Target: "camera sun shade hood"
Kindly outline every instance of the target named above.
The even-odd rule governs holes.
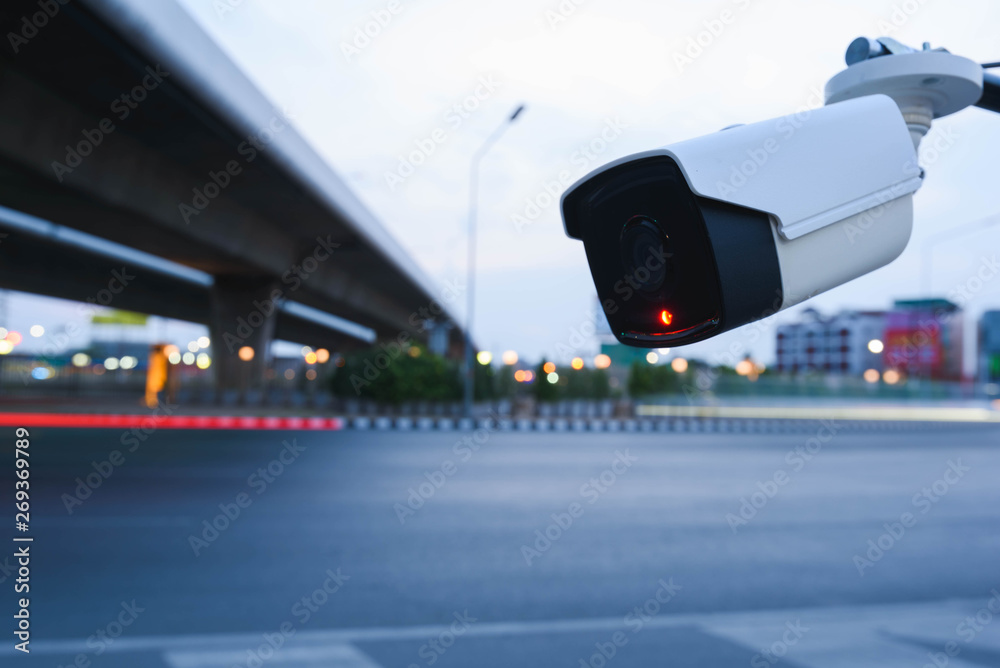
[[[867,210],[916,191],[922,183],[921,172],[907,126],[895,102],[886,95],[871,95],[748,125],[737,126],[713,134],[626,157],[603,166],[576,183],[563,194],[562,202],[577,186],[609,168],[644,157],[669,156],[677,162],[691,190],[699,196],[765,212],[775,218],[778,232],[785,240],[793,240]],[[579,235],[567,227],[567,235],[579,239]]]

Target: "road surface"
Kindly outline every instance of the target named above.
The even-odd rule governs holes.
[[[397,432],[157,431],[147,436],[119,430],[32,430],[31,664],[207,668],[262,665],[287,667],[536,666],[699,666],[921,666],[944,658],[948,666],[1000,666],[1000,562],[1000,429],[980,426],[863,432],[832,427],[773,434],[640,434]],[[16,609],[10,556],[0,570],[5,607]],[[13,500],[13,460],[0,473],[4,499]],[[3,663],[16,655],[8,638]]]

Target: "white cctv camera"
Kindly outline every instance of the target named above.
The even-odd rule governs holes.
[[[871,93],[871,76],[855,78],[833,91],[843,100],[822,108],[742,126],[619,159],[588,174],[563,194],[561,205],[567,235],[583,241],[597,291],[613,333],[624,344],[654,348],[691,344],[769,315],[886,265],[902,253],[911,234],[914,194],[924,177],[916,157],[913,119],[901,112],[901,97]],[[890,93],[909,92],[894,71]],[[868,87],[854,97],[851,86]],[[874,60],[848,68],[868,67]]]

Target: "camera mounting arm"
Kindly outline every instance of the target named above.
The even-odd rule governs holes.
[[[963,57],[954,55],[942,48],[932,49],[926,42],[921,50],[914,49],[886,36],[874,40],[860,36],[850,44],[845,57],[848,68],[831,78],[825,86],[826,104],[874,94],[883,94],[892,98],[900,109],[909,130],[915,150],[934,120],[973,105],[1000,113],[1000,77],[984,73],[982,65]]]

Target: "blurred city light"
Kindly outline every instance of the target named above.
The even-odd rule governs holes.
[[[6,355],[10,353],[13,349],[13,343],[5,339],[0,341],[0,355]]]
[[[880,378],[880,374],[878,370],[873,368],[870,368],[865,371],[863,375],[864,380],[869,383],[877,383]]]
[[[493,357],[491,352],[487,351],[480,351],[476,357],[477,361],[482,365],[489,365],[492,361]]]
[[[165,355],[170,356],[176,353],[179,355],[179,349],[176,345],[170,344],[164,347],[163,351]]]
[[[187,352],[182,355],[182,360],[185,365],[190,365],[194,364],[196,358],[193,352]]]
[[[655,352],[651,352],[653,351],[647,353],[645,357],[646,361],[650,364],[656,364],[659,360],[659,355]]]
[[[44,380],[49,378],[54,375],[54,371],[52,368],[44,366],[37,366],[32,369],[31,374],[32,378],[39,380]]]
[[[882,341],[878,339],[873,339],[868,342],[868,350],[873,353],[877,354],[882,352],[884,349],[884,345]]]
[[[295,371],[292,369],[287,369],[284,373],[284,378],[287,380],[293,380],[295,377]]]
[[[889,369],[884,372],[883,377],[884,382],[890,385],[893,385],[897,383],[901,380],[901,376],[899,372],[894,369]]]
[[[575,370],[581,370],[584,366],[584,360],[580,357],[574,357],[571,362],[571,368]]]
[[[318,358],[315,352],[310,351],[305,355],[304,359],[307,364],[312,365],[316,363]]]
[[[742,376],[747,376],[754,372],[754,366],[751,360],[747,359],[742,359],[735,367],[736,373]]]
[[[16,331],[9,331],[6,336],[6,340],[14,346],[19,345],[22,341],[22,337],[20,333]]]
[[[8,333],[7,329],[3,327],[0,327],[0,339],[5,339]]]
[[[543,371],[547,374],[551,374],[556,371],[556,367],[555,363],[551,362],[546,362],[543,366]]]
[[[179,351],[175,349],[167,355],[168,359],[170,363],[175,365],[181,363],[181,355]]]
[[[502,362],[506,365],[511,365],[516,364],[518,360],[518,356],[516,352],[512,350],[508,350],[502,354]]]
[[[126,370],[131,369],[136,367],[138,362],[137,358],[132,356],[125,356],[120,359],[119,364],[120,368]]]
[[[250,361],[254,358],[255,352],[253,348],[249,346],[244,346],[239,349],[238,354],[239,359],[243,361]]]
[[[105,369],[113,371],[119,368],[119,359],[112,357],[108,357],[110,358],[105,359],[104,364]]]
[[[187,344],[187,348],[189,352],[193,353],[199,350],[199,345],[197,341],[191,341]]]
[[[524,381],[528,383],[532,382],[533,381],[535,376],[533,372],[529,370],[525,370],[524,375]]]
[[[321,348],[316,350],[317,361],[322,364],[328,362],[330,358],[330,353],[326,348]]]
[[[71,361],[74,367],[83,367],[88,366],[91,362],[91,357],[85,353],[79,352],[72,356]]]
[[[611,359],[608,355],[604,354],[598,354],[594,359],[594,364],[596,368],[601,369],[605,369],[611,367]]]
[[[210,338],[206,336],[202,336],[197,339],[198,346],[203,349],[210,346]]]
[[[520,382],[524,382],[525,378],[525,374],[524,370],[519,370],[515,371],[514,376],[515,381]]]
[[[196,366],[200,369],[206,369],[210,367],[211,363],[211,359],[209,355],[205,353],[199,353],[196,358]]]
[[[32,337],[38,338],[44,335],[45,331],[44,326],[36,324],[30,327],[29,332]]]
[[[683,373],[687,371],[688,367],[688,361],[684,358],[678,357],[671,360],[671,368],[677,373]]]
[[[554,384],[558,382],[559,378],[558,374],[555,372],[549,372],[546,377],[546,379],[550,384]]]
[[[317,377],[317,373],[315,369],[309,369],[306,373],[306,378],[309,380],[315,380]]]
[[[303,356],[305,356],[312,352],[313,352],[312,348],[308,346],[303,346],[300,351]]]

